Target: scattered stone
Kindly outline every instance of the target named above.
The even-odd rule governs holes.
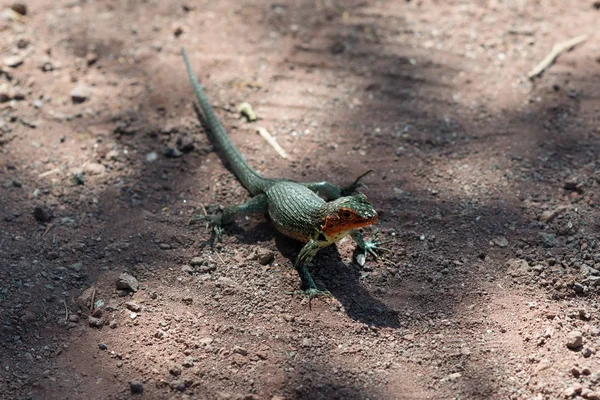
[[[187,273],[189,274],[193,274],[193,268],[189,265],[183,265],[181,268],[181,272]]]
[[[173,27],[173,35],[176,37],[178,37],[184,33],[184,30],[182,26],[181,25],[177,25]]]
[[[591,348],[587,347],[586,347],[582,350],[582,354],[584,358],[590,358],[594,353],[594,352]]]
[[[122,273],[119,277],[116,282],[116,288],[122,290],[126,290],[135,292],[139,290],[139,283],[137,279],[131,275],[127,273]]]
[[[268,249],[263,248],[259,247],[256,251],[256,258],[261,265],[266,265],[271,264],[274,260],[275,255],[274,252]]]
[[[6,87],[0,86],[0,103],[9,102],[7,101],[11,100],[11,95]]]
[[[174,365],[169,369],[169,373],[174,376],[180,376],[182,371],[178,366]]]
[[[184,153],[188,153],[194,150],[195,146],[194,143],[193,138],[186,136],[184,137],[179,137],[177,141],[177,145],[179,150]]]
[[[71,322],[75,323],[79,322],[79,316],[76,314],[69,314],[68,321]]]
[[[584,189],[584,185],[581,183],[576,182],[578,181],[568,181],[564,183],[564,189],[569,191],[573,191],[577,192],[582,193]]]
[[[15,3],[10,6],[10,7],[12,10],[21,15],[24,16],[27,14],[27,7],[25,4],[21,3]]]
[[[552,220],[562,213],[568,209],[568,207],[566,206],[562,206],[551,210],[547,210],[542,213],[539,217],[539,221],[547,223],[551,222]]]
[[[186,368],[190,368],[194,366],[194,359],[192,356],[187,356],[182,364],[182,366]]]
[[[248,354],[247,348],[246,350],[245,348],[238,346],[234,346],[232,350],[233,352],[233,353],[242,355],[243,356],[247,356]]]
[[[575,390],[571,385],[570,387],[568,387],[563,390],[563,394],[565,398],[571,398],[576,396],[577,394]]]
[[[565,343],[568,348],[572,350],[576,350],[582,347],[583,343],[583,336],[581,332],[579,331],[571,331],[568,335],[567,339]]]
[[[41,63],[39,67],[43,72],[49,72],[54,70],[54,66],[51,61],[45,61]]]
[[[542,242],[543,246],[547,248],[551,248],[557,246],[558,244],[558,240],[555,234],[543,232],[539,234]]]
[[[171,245],[167,243],[160,243],[159,246],[161,249],[166,250],[171,249]]]
[[[193,303],[193,299],[192,296],[186,296],[182,298],[182,302],[187,305],[191,305]]]
[[[3,59],[3,64],[8,67],[13,68],[15,68],[23,64],[24,60],[22,57],[15,55],[13,56],[8,56]]]
[[[578,308],[578,314],[579,318],[586,321],[591,319],[591,313],[589,312],[584,308],[580,308],[579,310]]]
[[[80,272],[83,267],[83,263],[79,262],[78,262],[70,265],[69,268],[70,269],[76,272]]]
[[[600,391],[589,391],[586,396],[587,400],[600,400]],[[598,2],[598,3],[600,7],[600,2]]]
[[[168,147],[163,150],[163,155],[168,158],[178,158],[182,156],[183,154],[179,149],[172,147]]]
[[[158,154],[155,152],[151,152],[146,155],[146,162],[151,163],[157,160],[158,158]]]
[[[156,338],[161,339],[162,339],[168,336],[167,332],[164,331],[160,329],[157,329],[156,333],[154,335]]]
[[[130,310],[130,311],[139,312],[141,311],[142,307],[141,305],[133,301],[131,301],[125,303],[126,308]]]
[[[14,88],[12,92],[11,96],[13,100],[21,101],[26,99],[26,92],[18,88]]]
[[[46,222],[50,221],[53,217],[53,213],[52,210],[44,206],[39,206],[39,205],[34,208],[33,214],[35,219],[41,222]]]
[[[74,173],[72,176],[72,180],[74,184],[79,185],[84,185],[85,183],[85,179],[82,173]]]
[[[510,259],[506,262],[507,272],[511,277],[520,277],[525,275],[529,272],[530,268],[528,262],[522,259]]]
[[[103,165],[98,163],[90,163],[86,165],[85,164],[84,171],[87,173],[91,175],[101,175],[105,173],[106,169],[107,168]]]
[[[209,273],[213,271],[217,268],[216,264],[212,263],[207,263],[209,264],[202,265],[198,268],[198,272],[202,274]]]
[[[462,376],[463,375],[459,372],[457,372],[448,375],[441,380],[442,382],[447,381],[452,381],[456,380]]]
[[[109,326],[111,329],[115,329],[117,326],[117,321],[113,319],[109,322]]]
[[[38,121],[32,120],[25,118],[21,117],[19,120],[24,126],[35,129],[36,128],[40,125],[40,122]]]
[[[88,86],[80,83],[73,89],[72,90],[70,94],[73,103],[82,103],[86,101],[90,97],[92,93],[92,89]]]
[[[92,52],[91,52],[87,54],[85,58],[87,65],[90,66],[96,63],[98,59],[98,55],[96,53]]]
[[[12,131],[12,126],[4,120],[0,119],[0,136],[2,136],[2,133],[8,133]],[[2,144],[1,140],[0,143],[1,144]],[[1,92],[0,95],[1,97]]]
[[[331,45],[329,49],[332,54],[340,54],[344,52],[345,50],[345,46],[342,42],[338,41]]]
[[[28,47],[30,43],[27,39],[23,38],[20,38],[17,42],[17,47],[20,49],[24,49]]]
[[[108,347],[105,343],[101,342],[98,345],[99,349],[102,350],[107,350],[108,348]]]
[[[88,319],[89,325],[90,327],[94,327],[101,328],[104,324],[104,318],[100,317],[98,318],[93,316],[89,316]]]
[[[143,392],[143,385],[140,381],[134,380],[133,380],[129,382],[130,388],[132,394],[142,394]]]
[[[499,247],[504,248],[508,246],[508,241],[506,237],[497,237],[493,239],[492,240],[493,244]]]
[[[575,282],[573,285],[573,289],[577,294],[582,295],[585,293],[586,289],[585,285],[582,284],[578,282]]]
[[[175,380],[170,383],[171,388],[178,391],[182,392],[185,391],[186,387],[184,381],[179,380]]]
[[[118,160],[119,156],[119,151],[117,150],[110,150],[105,156],[105,157],[107,160],[114,161]]]
[[[193,257],[190,261],[190,265],[194,267],[195,266],[200,266],[203,264],[204,260],[202,257]]]
[[[81,295],[78,298],[77,302],[81,307],[88,308],[90,307],[92,299],[92,297],[95,291],[95,287],[92,286],[83,291]]]

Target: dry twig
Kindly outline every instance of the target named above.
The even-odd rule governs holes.
[[[46,228],[43,234],[42,233],[42,238],[45,237],[48,232],[53,228],[53,224],[48,224],[46,227]]]
[[[42,173],[38,175],[38,179],[39,177],[40,179],[52,174],[61,172],[60,171],[59,167],[54,169],[50,170]]]
[[[94,285],[91,298],[90,309],[93,313],[94,307],[94,303],[96,291],[96,289]]]
[[[257,133],[266,140],[269,145],[276,151],[277,151],[280,156],[285,159],[288,157],[288,156],[285,150],[278,144],[276,140],[266,129],[262,127],[258,127],[257,129]]]
[[[578,44],[588,39],[588,35],[582,35],[563,42],[559,43],[555,45],[550,53],[531,70],[528,74],[528,78],[533,79],[545,71],[549,66],[553,64],[557,57],[564,52],[569,50]]]
[[[69,321],[68,320],[69,314],[67,304],[65,300],[63,298],[63,302],[65,307],[65,322]]]

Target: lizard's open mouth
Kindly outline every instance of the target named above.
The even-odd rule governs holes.
[[[376,213],[374,216],[368,219],[361,221],[357,221],[357,226],[353,227],[354,229],[366,226],[371,225],[377,222],[378,220],[378,216]]]
[[[323,231],[328,235],[333,235],[353,229],[356,229],[374,224],[378,221],[378,215],[375,213],[373,217],[350,221],[330,221],[323,227]]]

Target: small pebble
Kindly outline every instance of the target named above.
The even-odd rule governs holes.
[[[79,104],[77,103],[82,103],[88,100],[92,93],[92,89],[88,86],[83,84],[79,84],[71,91],[70,95],[73,102],[74,103]]]
[[[139,394],[143,393],[143,384],[140,382],[136,380],[129,381],[131,393],[135,394]]]
[[[572,350],[575,350],[580,348],[583,344],[583,336],[581,332],[579,331],[571,331],[568,335],[567,339],[565,343],[568,348]]]
[[[116,284],[116,288],[122,290],[135,291],[133,292],[138,291],[139,287],[139,283],[136,278],[131,275],[127,273],[122,273],[117,280]]]

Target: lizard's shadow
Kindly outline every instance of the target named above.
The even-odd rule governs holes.
[[[311,267],[311,273],[317,284],[321,288],[329,290],[332,294],[342,305],[347,315],[351,318],[371,326],[395,328],[399,327],[398,312],[389,308],[383,303],[371,295],[360,282],[360,278],[366,271],[354,262],[344,263],[336,246],[332,245],[319,251],[314,260],[315,267]],[[290,265],[292,265],[303,244],[276,232],[274,234],[276,247],[281,254],[289,260]]]

